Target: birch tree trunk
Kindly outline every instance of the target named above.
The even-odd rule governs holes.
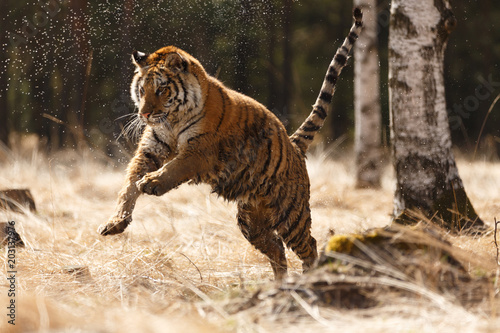
[[[376,0],[354,0],[354,6],[363,9],[363,32],[359,37],[354,47],[354,73],[355,77],[354,84],[355,137],[355,150],[357,174],[356,187],[380,187],[381,161],[382,154],[381,149],[381,118],[379,90],[379,61],[377,47],[377,23]]]
[[[394,206],[394,215],[397,221],[405,221],[409,210],[419,210],[435,221],[441,221],[445,227],[455,231],[485,226],[474,210],[467,196],[454,159],[446,109],[443,72],[444,52],[449,35],[456,25],[456,20],[451,10],[449,0],[392,0],[389,45],[389,97],[390,103],[392,150],[397,182]]]

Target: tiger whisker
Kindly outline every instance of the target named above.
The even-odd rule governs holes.
[[[145,127],[145,123],[137,113],[129,114],[130,115],[134,115],[136,116],[126,123],[126,124],[122,129],[117,139],[118,140],[123,137],[134,140],[136,141],[140,136],[144,127]]]
[[[122,119],[126,117],[131,117],[137,115],[137,113],[135,112],[131,112],[133,113],[129,113],[118,117],[113,120],[116,121]]]

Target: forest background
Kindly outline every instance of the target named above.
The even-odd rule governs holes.
[[[399,179],[410,173],[431,145],[419,144],[424,154],[414,154],[407,168],[397,168],[398,155],[393,152],[394,167],[383,165],[379,189],[356,187],[351,149],[354,138],[353,66],[357,68],[352,58],[340,77],[331,112],[317,142],[324,142],[333,149],[311,149],[307,163],[311,184],[312,231],[321,252],[341,265],[326,265],[302,276],[299,259],[288,252],[289,285],[274,284],[270,264],[242,235],[235,222],[236,206],[212,195],[208,186],[182,186],[162,197],[142,196],[126,233],[111,237],[100,237],[95,231],[111,214],[135,140],[119,134],[136,111],[127,92],[134,70],[129,55],[135,50],[150,52],[172,43],[198,57],[208,71],[229,86],[257,99],[277,114],[292,132],[311,110],[330,60],[352,23],[352,1],[190,0],[158,1],[0,0],[0,143],[0,163],[0,184],[8,189],[30,188],[37,210],[0,210],[0,221],[13,221],[25,246],[16,249],[17,326],[0,321],[1,332],[65,331],[70,332],[162,332],[166,326],[180,332],[330,332],[332,327],[345,331],[496,332],[500,326],[500,299],[497,230],[478,235],[464,230],[455,234],[419,215],[413,216],[421,230],[391,224],[395,233],[378,247],[355,246],[350,260],[334,246],[354,234],[369,240],[374,231],[385,238],[394,209]],[[468,197],[487,227],[498,227],[500,172],[498,165],[500,125],[500,72],[497,64],[500,57],[500,2],[486,1],[452,1],[457,23],[446,48],[444,72],[449,123],[454,143],[464,155],[456,158]],[[380,1],[377,7],[383,144],[389,148],[388,43],[390,1]],[[416,121],[399,127],[400,139],[409,128],[436,135],[431,123]],[[434,156],[454,166],[455,160],[446,145]],[[396,94],[401,105],[411,106],[419,94]],[[7,282],[0,285],[0,304],[11,304]],[[450,174],[450,168],[423,168],[414,173],[422,180],[427,170]],[[428,197],[446,188],[433,182],[419,182],[429,185]],[[437,6],[443,2],[416,0],[412,3]],[[415,57],[405,57],[416,65],[409,70],[419,75]],[[398,19],[428,16],[417,11],[413,16],[400,15]],[[0,266],[7,267],[7,252],[0,259]],[[427,93],[438,90],[437,84],[428,84]],[[392,0],[393,7],[411,2]],[[473,153],[480,136],[479,153]],[[398,115],[414,108],[400,108]]]
[[[0,140],[7,144],[16,138],[11,133],[35,133],[47,149],[75,148],[82,139],[91,146],[117,158],[130,153],[133,148],[133,139],[123,138],[116,140],[134,109],[127,90],[134,72],[129,55],[135,50],[150,52],[167,45],[176,45],[198,58],[209,72],[231,87],[255,98],[277,114],[290,130],[295,129],[310,111],[332,56],[350,27],[352,1],[308,1],[198,0],[150,1],[118,0],[96,1],[79,0],[21,1],[1,0],[0,13]],[[489,158],[497,158],[500,150],[500,112],[493,111],[487,116],[488,110],[500,90],[500,44],[495,42],[500,40],[500,3],[490,0],[479,1],[456,1],[451,4],[458,23],[450,37],[445,58],[445,78],[448,113],[453,142],[464,152],[473,152],[483,123],[487,119],[481,138],[480,146]],[[331,143],[338,139],[351,143],[354,135],[353,90],[353,66],[348,66],[342,75],[326,127],[321,133],[325,142]],[[377,10],[380,63],[380,81],[383,143],[389,145],[389,114],[387,80],[387,46],[390,11],[390,1],[379,1]]]

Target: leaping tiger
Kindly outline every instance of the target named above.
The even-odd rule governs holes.
[[[289,138],[283,125],[278,118],[261,104],[253,99],[226,87],[218,80],[208,75],[198,60],[184,51],[174,46],[163,47],[150,55],[135,51],[131,58],[137,69],[131,85],[131,95],[139,111],[139,116],[146,126],[135,154],[128,166],[125,184],[119,194],[116,210],[108,222],[101,225],[97,231],[104,236],[123,232],[132,220],[132,214],[137,198],[143,193],[159,196],[188,181],[209,184],[214,192],[226,199],[236,201],[238,206],[237,223],[246,239],[269,258],[276,280],[287,275],[287,263],[283,244],[293,250],[302,261],[304,272],[312,267],[318,256],[316,242],[311,233],[311,217],[309,204],[310,186],[305,160],[305,154],[316,133],[323,125],[335,88],[335,83],[362,28],[362,12],[357,8],[353,11],[354,23],[342,46],[338,49],[328,69],[319,95],[309,116],[293,135]]]

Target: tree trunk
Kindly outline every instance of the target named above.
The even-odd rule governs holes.
[[[120,88],[118,94],[121,95],[124,91],[128,91],[131,79],[131,74],[133,66],[131,60],[131,54],[134,50],[132,49],[131,42],[131,37],[133,34],[132,27],[133,29],[133,20],[134,0],[124,0],[122,7],[123,13],[120,24],[121,32],[120,48],[119,51],[121,54],[121,61],[120,65],[119,70],[122,74],[117,77],[120,81],[118,84]]]
[[[89,41],[87,19],[87,0],[74,0],[70,2],[71,30],[73,47],[71,52],[74,59],[74,65],[71,71],[71,80],[73,92],[71,96],[70,105],[71,108],[68,115],[68,125],[76,130],[72,133],[78,146],[82,145],[85,141],[84,129],[86,124],[85,106],[86,100],[86,93],[89,75],[88,71],[92,56],[89,45]]]
[[[389,50],[389,97],[390,101],[392,150],[397,182],[394,210],[396,221],[406,221],[412,210],[418,210],[433,220],[454,231],[484,226],[468,199],[454,159],[446,109],[443,73],[444,50],[450,33],[455,26],[456,20],[450,8],[448,0],[392,0],[391,12]]]
[[[7,32],[10,28],[7,21],[8,9],[8,1],[3,0],[0,5],[0,43],[1,47],[0,58],[0,141],[6,145],[8,145],[9,128],[8,125],[8,106],[7,93],[8,87],[7,66]]]
[[[354,0],[354,6],[362,9],[364,25],[362,33],[354,46],[354,55],[355,59],[354,70],[355,79],[354,84],[355,137],[355,151],[357,172],[356,187],[380,187],[381,161],[382,156],[381,145],[381,118],[379,86],[379,62],[377,46],[377,23],[376,0]]]
[[[276,76],[277,68],[275,60],[277,38],[276,37],[276,18],[275,16],[277,11],[273,2],[273,0],[266,0],[265,3],[266,16],[267,44],[267,54],[268,58],[267,73],[267,89],[268,93],[267,106],[272,112],[276,112],[276,107],[278,104],[278,96],[277,81]]]
[[[291,46],[292,38],[291,26],[292,16],[292,7],[293,3],[292,0],[284,0],[283,5],[283,30],[284,36],[283,43],[283,87],[282,102],[278,111],[278,116],[283,123],[287,126],[290,120],[289,116],[291,112],[293,83],[292,62],[292,50]]]
[[[234,85],[236,90],[245,94],[249,94],[249,70],[248,68],[251,50],[249,34],[251,19],[251,5],[250,0],[240,0],[241,10],[238,17],[240,28],[238,35],[236,51],[236,56],[237,64],[236,62]]]

